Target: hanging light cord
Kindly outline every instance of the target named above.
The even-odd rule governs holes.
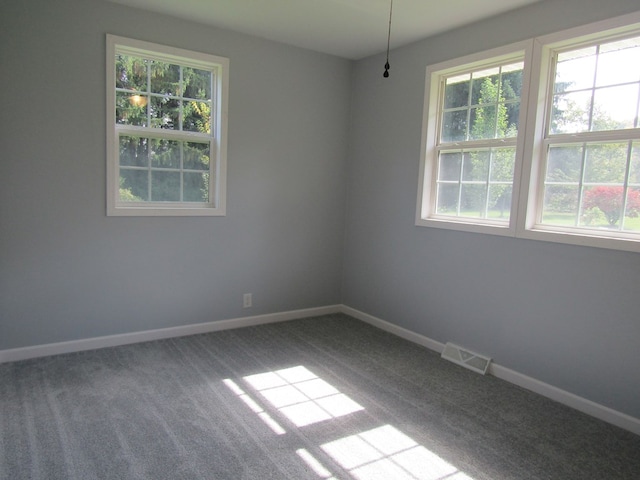
[[[388,32],[387,53],[386,57],[385,70],[383,76],[383,77],[388,78],[389,76],[389,71],[390,67],[389,60],[390,40],[391,28],[392,13],[393,5],[393,0],[391,0],[390,7],[389,23]]]

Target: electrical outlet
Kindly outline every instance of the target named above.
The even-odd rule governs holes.
[[[243,296],[243,308],[248,308],[252,306],[252,294],[250,293],[245,293]]]

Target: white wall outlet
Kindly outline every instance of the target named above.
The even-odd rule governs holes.
[[[243,296],[243,308],[248,308],[252,306],[252,294],[250,293],[245,293]]]

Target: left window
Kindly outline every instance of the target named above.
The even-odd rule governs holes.
[[[229,62],[226,58],[149,43],[107,34],[107,214],[135,216],[225,216],[227,98]]]
[[[531,44],[524,42],[518,44],[428,67],[426,84],[422,169],[416,224],[512,236],[515,226],[511,213],[517,194],[517,173],[522,153],[522,137],[519,133],[521,122],[521,98],[526,96],[525,81],[528,69],[524,64]]]

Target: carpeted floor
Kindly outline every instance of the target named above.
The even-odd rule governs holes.
[[[0,478],[8,480],[33,479],[235,479],[483,480],[516,479],[607,480],[640,478],[640,437],[489,376],[482,376],[440,359],[438,355],[342,314],[58,356],[0,365]]]

